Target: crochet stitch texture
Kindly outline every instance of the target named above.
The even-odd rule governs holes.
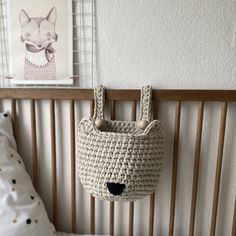
[[[116,121],[108,120],[104,121],[104,126],[99,130],[95,124],[95,119],[104,119],[104,87],[100,86],[95,89],[95,101],[94,116],[87,119],[83,119],[78,126],[77,153],[77,158],[78,174],[83,185],[93,196],[103,200],[116,201],[134,201],[152,193],[156,189],[161,170],[162,162],[164,154],[163,149],[164,140],[163,135],[163,128],[158,120],[151,121],[152,114],[151,111],[151,86],[144,86],[141,91],[140,114],[139,120],[145,120],[150,122],[147,127],[143,130],[138,127],[138,122]],[[110,193],[107,187],[107,183],[115,183],[124,184],[125,188],[121,195],[114,195]]]

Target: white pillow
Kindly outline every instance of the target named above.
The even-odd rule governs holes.
[[[8,113],[0,113],[0,236],[55,236],[56,234],[54,226],[50,223],[44,206],[39,196],[33,186],[30,178],[26,171],[22,160],[16,150],[16,145],[12,130],[11,120]]]

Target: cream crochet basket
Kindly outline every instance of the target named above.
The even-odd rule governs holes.
[[[146,195],[151,193],[156,189],[161,169],[163,156],[163,128],[158,120],[151,121],[152,114],[151,111],[151,93],[152,91],[150,86],[143,87],[141,91],[140,116],[139,122],[116,121],[104,120],[104,87],[100,86],[94,90],[95,102],[94,116],[88,119],[84,119],[80,122],[78,127],[77,152],[77,158],[78,174],[83,185],[93,196],[103,200],[118,201],[134,201],[141,198]],[[140,122],[146,126],[140,128]]]

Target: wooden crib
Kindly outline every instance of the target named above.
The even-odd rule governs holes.
[[[181,128],[185,125],[181,123],[181,114],[183,105],[187,103],[194,104],[194,113],[197,113],[196,117],[193,147],[194,151],[192,158],[193,162],[191,184],[191,191],[187,197],[191,201],[191,206],[189,210],[189,221],[182,235],[198,235],[196,232],[196,216],[198,195],[200,194],[199,185],[201,158],[202,136],[204,129],[203,121],[206,104],[220,104],[220,113],[217,142],[217,147],[216,164],[213,172],[214,180],[213,194],[208,196],[211,200],[211,207],[209,231],[210,236],[217,235],[217,222],[220,200],[222,171],[224,166],[224,154],[225,138],[227,134],[226,129],[227,112],[230,104],[236,103],[236,91],[198,90],[153,90],[153,102],[154,118],[160,117],[161,122],[164,119],[159,108],[165,106],[166,110],[169,103],[175,110],[175,117],[169,117],[168,120],[173,119],[174,123],[173,127],[166,131],[173,137],[173,150],[171,150],[172,155],[166,155],[171,161],[171,166],[168,167],[171,178],[170,195],[168,200],[170,204],[163,207],[168,211],[168,229],[163,225],[163,229],[157,229],[162,227],[157,222],[161,219],[156,217],[155,212],[158,200],[154,192],[149,198],[148,217],[147,222],[148,226],[145,235],[180,235],[180,231],[174,231],[177,226],[176,219],[176,196],[178,189],[178,172],[180,157],[179,146],[182,138],[181,133]],[[35,187],[38,191],[39,175],[38,167],[40,160],[38,157],[37,138],[37,113],[36,104],[42,100],[48,100],[50,103],[50,132],[51,150],[52,196],[52,220],[56,226],[61,227],[58,224],[58,208],[63,206],[58,205],[58,187],[60,184],[57,179],[58,173],[57,167],[58,155],[56,146],[57,134],[60,131],[56,129],[55,123],[57,118],[55,114],[56,102],[60,100],[69,100],[69,114],[64,114],[70,117],[70,132],[71,192],[69,193],[71,200],[71,232],[77,232],[77,223],[80,219],[75,208],[80,200],[76,194],[77,183],[75,159],[76,161],[76,124],[78,121],[75,117],[75,106],[78,101],[89,101],[90,105],[90,114],[92,114],[94,105],[93,98],[93,90],[89,89],[41,88],[14,88],[8,89],[3,87],[0,91],[0,99],[11,101],[11,110],[14,127],[14,133],[19,137],[17,121],[19,114],[17,107],[20,100],[29,100],[30,108],[30,120],[32,148],[32,178]],[[140,98],[140,94],[139,90],[106,90],[106,98],[109,102],[111,119],[116,119],[117,115],[117,103],[122,102],[129,102],[130,106],[131,119],[135,121],[137,113],[137,105]],[[90,207],[85,211],[89,211],[89,229],[86,230],[92,234],[97,233],[96,224],[96,204],[100,204],[90,195]],[[125,213],[129,216],[126,226],[128,235],[136,235],[134,221],[137,214],[135,214],[136,203],[130,202]],[[116,202],[109,202],[109,219],[104,219],[108,222],[109,228],[109,233],[113,235],[117,226],[115,223],[115,216]],[[230,216],[231,222],[226,225],[231,225],[227,232],[231,232],[232,236],[236,234],[236,203],[235,199],[229,204],[233,207]]]

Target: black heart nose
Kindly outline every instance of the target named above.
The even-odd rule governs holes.
[[[114,195],[121,195],[125,187],[125,184],[113,183],[109,183],[108,181],[107,186],[107,187],[110,193]]]

